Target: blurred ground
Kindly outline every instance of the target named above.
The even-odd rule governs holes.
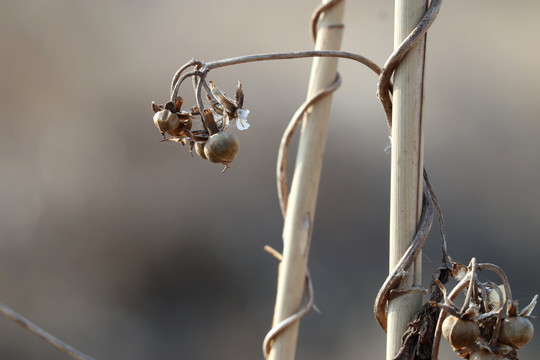
[[[238,78],[243,81],[252,127],[239,135],[242,150],[230,170],[221,175],[221,167],[189,156],[186,149],[176,144],[163,144],[153,124],[150,102],[166,102],[171,77],[178,67],[192,58],[211,60],[253,53],[311,49],[308,21],[317,2],[183,1],[5,1],[0,2],[0,167],[0,300],[67,342],[99,359],[261,359],[261,342],[270,326],[275,295],[276,261],[261,249],[267,244],[281,250],[281,218],[274,183],[275,160],[280,137],[290,117],[305,96],[311,61],[303,60],[243,65],[214,71],[210,77],[225,91],[232,92]],[[425,162],[445,214],[451,256],[459,261],[495,262],[507,271],[515,296],[525,304],[540,290],[539,271],[540,134],[538,86],[540,82],[537,16],[539,1],[479,1],[446,1],[428,37],[425,119]],[[320,314],[312,312],[302,321],[297,359],[383,359],[385,338],[372,315],[372,303],[387,271],[389,172],[388,138],[383,113],[375,96],[376,77],[355,63],[339,60],[344,83],[335,96],[309,264]],[[347,3],[343,49],[365,55],[381,65],[392,50],[393,8],[391,2],[353,1]],[[0,358],[5,359],[61,359],[68,358],[5,319],[0,317]],[[425,280],[439,264],[438,236],[435,230],[424,252]],[[521,359],[533,359],[540,349],[538,336],[521,353]],[[446,351],[441,359],[456,358]]]

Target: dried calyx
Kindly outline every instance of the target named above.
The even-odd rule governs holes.
[[[236,120],[236,125],[239,130],[244,130],[249,129],[250,125],[247,121],[247,117],[249,113],[249,110],[243,108],[244,95],[241,82],[239,80],[234,101],[226,95],[218,88],[215,85],[211,80],[209,83],[210,85],[211,93],[217,101],[218,104],[222,106],[223,111],[223,115],[227,123],[232,120]]]

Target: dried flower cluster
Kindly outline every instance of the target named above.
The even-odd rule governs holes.
[[[161,133],[164,141],[170,141],[179,143],[183,145],[189,144],[189,151],[192,156],[193,148],[200,157],[214,163],[225,165],[224,171],[228,168],[230,163],[234,160],[239,149],[239,142],[233,134],[225,131],[231,121],[235,121],[238,130],[247,130],[250,125],[247,121],[249,110],[243,108],[244,95],[241,82],[238,82],[235,99],[231,99],[210,81],[208,86],[205,82],[203,87],[206,91],[206,97],[210,105],[206,110],[201,103],[187,111],[181,111],[183,100],[173,92],[171,101],[163,105],[152,104],[152,108],[155,113],[153,119],[155,124]],[[193,123],[199,116],[201,125],[197,129],[193,129]],[[200,82],[195,85],[200,86]]]
[[[517,359],[517,350],[523,348],[533,337],[534,329],[530,320],[531,314],[536,304],[537,296],[534,297],[530,304],[518,313],[518,303],[512,299],[510,288],[507,278],[502,269],[492,264],[478,264],[474,258],[468,266],[457,263],[452,263],[452,276],[459,282],[448,296],[446,290],[439,281],[438,285],[444,295],[444,304],[432,304],[441,307],[443,316],[448,315],[442,324],[442,333],[444,337],[451,345],[454,351],[462,358],[481,360]],[[492,282],[481,282],[475,273],[480,270],[489,270],[495,272],[500,278],[503,283],[499,285]],[[459,309],[452,300],[467,287],[464,305]]]

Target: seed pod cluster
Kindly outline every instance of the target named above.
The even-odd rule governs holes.
[[[510,354],[514,356],[517,350],[523,348],[532,338],[534,334],[534,327],[530,320],[525,316],[507,314],[506,317],[500,320],[498,336],[494,339],[495,334],[494,330],[497,325],[497,312],[489,312],[481,315],[477,311],[476,316],[465,313],[459,316],[453,315],[447,316],[442,325],[442,333],[444,338],[449,342],[452,347],[461,357],[480,360],[513,359],[515,358],[505,356]],[[489,347],[485,344],[491,344]]]
[[[172,101],[162,105],[152,104],[152,108],[155,113],[153,119],[154,123],[161,133],[164,141],[176,142],[184,145],[189,144],[189,150],[191,155],[193,150],[202,158],[214,163],[225,165],[225,171],[234,160],[239,150],[239,142],[234,135],[226,131],[230,121],[235,120],[238,130],[247,130],[250,125],[247,121],[249,110],[243,108],[244,96],[241,83],[239,80],[234,100],[230,98],[211,81],[206,86],[198,83],[194,86],[201,86],[198,90],[206,91],[206,97],[211,106],[202,110],[204,106],[198,97],[198,103],[201,108],[195,107],[187,111],[181,111],[183,100],[177,94],[176,90],[179,77],[175,77],[173,81]],[[200,119],[200,129],[192,130],[193,122],[196,117]]]
[[[467,290],[464,307],[460,310],[453,302],[453,297],[449,299],[445,297],[445,304],[440,306],[446,313],[446,317],[441,325],[443,337],[449,342],[455,352],[462,358],[481,360],[517,359],[517,351],[525,346],[532,338],[534,334],[534,326],[530,320],[530,316],[536,304],[537,296],[523,309],[518,314],[517,301],[513,301],[508,281],[501,269],[491,264],[477,264],[474,258],[468,267],[460,264],[453,264],[454,278],[460,278],[460,285],[451,292],[456,294],[467,286]],[[497,273],[503,281],[503,285],[498,285],[492,282],[480,282],[475,273],[478,269],[482,270],[489,269]],[[446,290],[440,283],[440,287],[446,295]],[[468,284],[463,281],[469,279]]]

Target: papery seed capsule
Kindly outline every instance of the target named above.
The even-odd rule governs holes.
[[[180,125],[180,120],[177,115],[166,109],[156,112],[153,117],[153,120],[155,124],[162,133],[166,132],[173,131]]]
[[[195,145],[195,150],[198,155],[202,158],[204,159],[208,159],[207,158],[204,152],[205,144],[206,143],[196,142]]]
[[[472,360],[502,360],[507,359],[503,356],[498,354],[492,353],[484,349],[483,350],[475,351],[471,354],[469,359]]]
[[[500,343],[508,345],[513,347],[516,349],[520,349],[524,347],[532,338],[534,334],[534,329],[533,325],[530,320],[524,317],[520,316],[514,316],[504,319],[502,322],[498,339]]]
[[[452,346],[455,349],[472,349],[476,340],[480,335],[480,330],[478,324],[471,320],[464,320],[450,314],[444,321],[442,327],[442,331],[443,335]]]
[[[221,131],[211,136],[206,143],[204,147],[204,153],[209,161],[216,163],[220,163],[224,165],[230,164],[234,159],[239,149],[239,143],[235,136],[227,132]]]

